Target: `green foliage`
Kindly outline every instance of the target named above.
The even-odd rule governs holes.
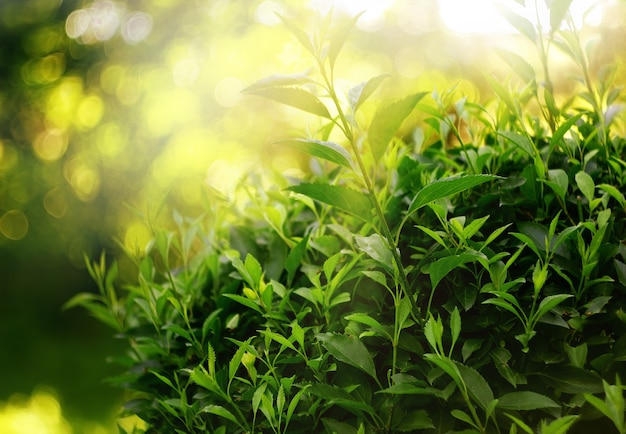
[[[242,213],[235,205],[212,200],[211,213],[201,220],[180,219],[179,234],[158,232],[146,256],[136,258],[137,281],[116,292],[114,264],[106,271],[104,261],[89,267],[102,292],[98,297],[79,296],[68,304],[82,304],[129,342],[128,373],[114,380],[137,395],[125,408],[148,422],[151,432],[373,432],[564,433],[588,419],[624,432],[623,388],[618,380],[614,386],[608,382],[624,375],[626,355],[625,327],[626,255],[624,248],[623,141],[610,135],[598,112],[579,101],[561,108],[540,99],[534,72],[521,71],[534,87],[530,99],[518,99],[493,81],[498,98],[492,107],[480,107],[481,114],[495,110],[493,123],[480,123],[485,143],[465,141],[457,130],[459,147],[449,148],[439,141],[417,154],[396,133],[425,95],[416,94],[382,106],[363,127],[355,115],[383,80],[379,76],[350,91],[351,102],[342,102],[334,79],[335,62],[351,25],[330,33],[330,17],[312,39],[288,20],[283,21],[317,61],[318,75],[265,78],[246,90],[326,119],[319,138],[293,139],[282,142],[323,161],[327,170],[292,184],[283,179],[278,190],[252,191]],[[570,2],[553,2],[550,38],[560,35],[568,46],[577,47],[571,35],[558,29]],[[508,13],[507,18],[541,49],[548,39],[526,19]],[[441,128],[444,110],[426,109],[428,123]],[[538,115],[524,106],[534,97],[541,108]],[[512,67],[521,62],[516,56],[500,53]],[[443,108],[445,98],[433,92],[433,105]],[[342,137],[328,142],[330,134]]]

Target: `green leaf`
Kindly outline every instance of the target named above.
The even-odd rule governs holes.
[[[313,94],[303,89],[291,87],[274,87],[272,88],[262,88],[246,92],[252,94],[281,103],[328,119],[333,119],[328,111],[327,107]]]
[[[345,186],[333,185],[318,183],[304,183],[289,187],[287,189],[294,192],[302,194],[320,202],[336,207],[367,222],[371,222],[371,216],[372,206],[369,197],[365,194]]]
[[[483,217],[475,219],[470,223],[462,229],[462,233],[465,239],[468,240],[472,238],[480,229],[488,219],[489,215]]]
[[[309,385],[305,385],[291,400],[288,407],[285,421],[285,425],[286,427],[289,423],[295,411],[297,406],[306,390],[311,386]]]
[[[153,370],[151,370],[149,371],[163,382],[173,389],[176,389],[171,381],[166,377]]]
[[[501,101],[505,103],[511,114],[517,115],[517,108],[515,103],[511,95],[511,92],[506,89],[499,81],[488,75],[484,75],[489,84]]]
[[[593,299],[584,305],[585,309],[585,315],[589,316],[601,312],[605,306],[610,300],[613,297],[609,296],[598,296]]]
[[[434,429],[435,427],[433,424],[432,420],[426,410],[421,409],[419,410],[410,411],[408,414],[405,414],[401,421],[395,428],[397,430],[401,432],[414,432],[415,430],[419,430]]]
[[[409,297],[403,297],[398,304],[397,311],[397,319],[400,329],[402,329],[410,314],[413,308],[411,300]]]
[[[476,301],[478,293],[477,289],[469,285],[461,285],[461,287],[456,288],[454,292],[455,297],[461,304],[461,305],[466,312],[473,307]]]
[[[497,133],[506,138],[510,142],[522,151],[526,152],[529,156],[534,157],[536,152],[535,147],[531,140],[525,135],[510,131],[501,131]]]
[[[322,422],[325,428],[327,433],[344,434],[358,434],[355,428],[349,424],[342,422],[329,418],[321,418]]]
[[[315,51],[311,42],[308,36],[298,27],[290,20],[285,17],[281,15],[278,15],[284,24],[298,40],[304,47],[308,51],[315,56]]]
[[[520,321],[525,322],[519,311],[515,309],[514,305],[509,302],[499,297],[488,299],[482,302],[482,304],[491,304],[502,308],[510,312],[520,319]]]
[[[434,364],[442,370],[452,378],[454,382],[459,388],[463,387],[461,376],[456,363],[449,358],[440,356],[436,354],[426,353],[423,357],[428,361]]]
[[[570,294],[557,294],[555,295],[547,296],[541,301],[538,308],[531,321],[537,321],[546,314],[552,309],[568,298],[574,297]]]
[[[459,311],[456,305],[450,317],[450,329],[452,337],[451,348],[451,352],[454,346],[460,335],[461,329],[461,319]]]
[[[626,201],[623,194],[615,187],[609,184],[606,184],[602,183],[604,184],[599,184],[597,187],[603,190],[612,197],[617,200],[621,207],[626,207]]]
[[[514,27],[521,33],[530,39],[534,44],[536,41],[536,33],[534,25],[526,18],[515,13],[501,4],[497,2],[496,6],[502,16]]]
[[[287,272],[287,283],[290,285],[302,261],[303,256],[306,251],[309,239],[309,234],[307,233],[300,242],[297,243],[289,252],[285,261],[284,267]]]
[[[250,277],[251,281],[248,283],[255,288],[257,288],[261,280],[263,273],[262,267],[259,262],[252,254],[248,253],[244,261],[245,270]]]
[[[210,343],[207,343],[207,355],[208,353],[207,359],[208,373],[210,377],[214,378],[215,376],[215,372],[216,354],[213,348]]]
[[[544,87],[543,92],[545,104],[549,112],[553,118],[558,118],[561,113],[556,104],[554,96],[550,90]],[[552,141],[550,141],[551,147],[550,145],[550,150],[552,150]]]
[[[208,405],[200,410],[201,414],[203,412],[216,415],[226,419],[235,423],[240,426],[241,425],[236,418],[230,411],[223,407],[218,405]]]
[[[392,271],[393,267],[393,256],[390,248],[385,239],[378,234],[374,234],[367,237],[355,235],[355,240],[357,245],[360,250],[379,263],[388,271]]]
[[[257,303],[250,299],[236,294],[222,294],[222,296],[230,299],[237,302],[262,314],[263,313],[260,306]]]
[[[432,288],[434,289],[443,278],[454,269],[459,267],[461,265],[476,260],[479,254],[477,253],[468,253],[466,252],[459,255],[453,255],[444,257],[439,259],[430,265],[429,270]]]
[[[549,386],[560,392],[571,394],[586,393],[601,393],[603,389],[602,380],[598,375],[588,370],[562,364],[556,365],[549,365],[544,369],[535,374],[542,377],[543,381]]]
[[[266,391],[261,397],[261,401],[260,410],[271,425],[276,425],[276,413],[273,401],[273,395],[271,391]]]
[[[342,25],[336,33],[331,37],[328,50],[328,56],[331,69],[333,69],[338,55],[346,41],[350,33],[353,29],[356,23],[360,17],[365,11],[363,11],[358,14],[351,18],[351,19],[346,25]]]
[[[353,168],[352,158],[347,150],[341,146],[335,143],[326,141],[321,141],[313,139],[296,139],[289,139],[276,142],[277,144],[287,146],[300,151],[303,151],[311,155],[334,163],[349,168]]]
[[[76,306],[82,306],[94,317],[100,321],[113,329],[121,332],[122,329],[118,319],[110,308],[103,305],[95,301],[100,297],[94,294],[80,293],[75,296],[64,305],[65,310]],[[141,306],[148,310],[146,312],[149,317],[150,315],[150,311],[149,307]],[[94,301],[88,301],[93,296]]]
[[[564,251],[563,248],[560,248],[563,243],[575,232],[578,230],[579,226],[570,226],[566,228],[555,237],[551,241],[550,247],[551,251],[555,251],[560,254]],[[567,249],[564,250],[567,251]]]
[[[516,426],[522,429],[525,433],[530,434],[535,434],[535,431],[526,424],[526,423],[512,415],[507,413],[505,413],[506,416],[515,422]],[[512,430],[511,429],[511,433],[517,432]]]
[[[613,385],[608,384],[605,380],[602,381],[605,394],[605,400],[603,401],[598,398],[588,393],[584,394],[585,399],[614,423],[620,432],[624,432],[625,425],[624,424],[625,412],[623,390],[618,376],[617,379],[617,383]]]
[[[450,415],[459,420],[466,423],[475,428],[479,428],[470,416],[465,412],[461,410],[457,409],[453,409],[450,413]],[[480,431],[470,430],[469,431],[464,431],[461,433],[466,434],[472,434],[477,433]]]
[[[525,59],[517,54],[507,50],[496,48],[497,53],[525,83],[529,83],[535,80],[535,71]]]
[[[435,395],[439,392],[437,389],[424,387],[416,384],[406,383],[391,385],[389,388],[383,389],[375,393],[381,393],[397,395]]]
[[[210,377],[206,370],[201,366],[196,366],[190,373],[190,379],[196,384],[204,388],[221,396],[225,396],[224,392],[221,389],[217,383],[214,378]]]
[[[622,262],[617,259],[614,259],[614,263],[619,282],[623,285],[626,286],[626,264]]]
[[[237,350],[229,362],[229,380],[232,381],[236,374],[241,364],[242,359],[244,354],[246,350],[246,345],[242,345],[237,348]]]
[[[381,159],[394,136],[404,121],[414,109],[417,104],[426,94],[426,92],[411,95],[378,110],[371,121],[368,133],[369,141],[373,157],[377,161]]]
[[[588,350],[588,346],[586,342],[577,346],[573,347],[565,343],[564,348],[569,360],[571,365],[580,368],[584,368],[587,358]]]
[[[551,32],[553,33],[558,30],[570,7],[572,0],[553,0],[549,3],[550,11],[550,22]]]
[[[341,248],[340,241],[336,236],[332,235],[323,235],[309,241],[310,247],[322,253],[329,258],[333,256],[339,252]]]
[[[431,315],[424,327],[424,335],[427,341],[432,348],[436,351],[442,346],[443,326],[440,316],[436,319]]]
[[[365,412],[371,415],[375,414],[375,412],[371,405],[359,400],[354,396],[350,394],[345,390],[328,384],[320,383],[314,383],[309,389],[310,393],[326,401],[330,405],[334,404],[352,411],[357,414],[361,414]]]
[[[545,251],[545,241],[547,237],[547,232],[544,227],[537,225],[530,225],[532,224],[524,225],[520,224],[520,229],[526,231],[523,233],[511,233],[511,235],[518,239],[527,246],[532,249],[535,254],[540,258],[543,258],[541,251]],[[544,231],[538,234],[539,230]],[[543,238],[539,237],[543,236]]]
[[[353,112],[356,112],[365,101],[375,92],[385,79],[389,77],[388,73],[370,78],[367,82],[364,82],[350,89],[349,93],[349,97]]]
[[[338,360],[349,365],[356,367],[377,380],[376,372],[372,357],[363,343],[357,338],[341,334],[326,333],[322,334],[317,334],[316,337],[329,352],[333,356]]]
[[[264,396],[266,388],[267,388],[267,383],[263,383],[259,385],[259,386],[255,391],[252,398],[252,405],[253,413],[257,413],[259,407],[263,396]]]
[[[542,267],[540,263],[541,261],[538,259],[532,273],[532,278],[535,296],[537,296],[544,285],[547,279],[548,275],[548,267]]]
[[[245,93],[252,93],[258,90],[299,85],[314,83],[314,81],[304,74],[295,74],[293,75],[273,75],[262,79],[242,90]]]
[[[492,242],[508,228],[513,223],[510,223],[503,226],[492,231],[487,238],[482,244],[480,249],[481,251],[488,245]]]
[[[350,321],[354,321],[359,323],[364,324],[370,327],[389,339],[392,340],[391,336],[384,328],[380,322],[366,314],[362,313],[356,313],[345,316],[344,319]]]
[[[297,351],[293,343],[283,336],[277,333],[273,332],[268,328],[268,329],[259,331],[261,334],[280,344],[281,346],[289,348],[293,350],[293,351]]]
[[[551,399],[538,393],[530,391],[522,391],[518,392],[512,392],[501,396],[498,400],[498,407],[505,410],[513,410],[517,411],[528,410],[533,410],[551,408],[560,408],[560,405]]]
[[[277,413],[282,413],[284,408],[285,402],[285,394],[283,386],[281,385],[278,391],[276,401]]]
[[[177,409],[181,409],[181,404],[180,399],[168,399],[164,400],[160,399],[155,400],[169,413],[174,417],[178,417],[179,415]]]
[[[585,399],[588,403],[592,405],[608,418],[612,417],[611,416],[611,411],[606,403],[596,396],[591,395],[587,393],[584,394]]]
[[[304,341],[305,333],[304,329],[300,326],[296,320],[295,320],[290,324],[292,331],[292,335],[297,343],[300,345],[301,349],[304,349],[305,345]]]
[[[307,287],[301,287],[294,290],[295,294],[299,295],[310,302],[316,306],[323,302],[323,293],[317,288],[312,289]]]
[[[556,145],[560,142],[563,137],[571,128],[583,115],[585,113],[579,113],[574,116],[568,119],[567,121],[560,125],[554,133],[550,140],[549,147],[550,153]]]
[[[72,297],[66,302],[62,305],[64,310],[73,308],[78,306],[83,307],[89,310],[94,303],[95,302],[101,302],[101,297],[95,294],[89,293],[78,293]]]
[[[454,195],[484,183],[502,178],[494,175],[476,174],[474,175],[465,175],[443,178],[435,181],[427,185],[420,190],[413,199],[409,207],[408,214],[412,213],[431,202]]]
[[[167,324],[162,326],[162,330],[166,330],[174,332],[177,335],[182,337],[189,342],[192,342],[193,340],[189,331],[176,324]]]
[[[386,275],[382,273],[382,272],[374,270],[365,270],[361,271],[361,273],[369,278],[373,281],[377,283],[386,288],[388,288]]]
[[[568,190],[569,180],[567,174],[564,170],[560,169],[552,169],[548,171],[548,176],[549,180],[542,181],[549,186],[561,199],[561,200],[565,200],[565,196]]]
[[[482,375],[476,370],[458,362],[455,362],[464,384],[467,388],[470,397],[485,410],[494,399],[493,392],[489,385]]]
[[[540,430],[541,434],[563,434],[567,433],[569,429],[580,417],[579,415],[570,415],[566,416],[562,416],[548,423],[544,420],[542,420]]]
[[[427,227],[421,225],[417,225],[415,226],[424,232],[443,247],[447,249],[447,246],[440,234],[436,232]],[[445,236],[445,232],[441,232],[441,234]]]

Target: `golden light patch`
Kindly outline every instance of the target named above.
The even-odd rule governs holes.
[[[44,131],[37,136],[33,144],[33,150],[38,158],[44,161],[56,161],[64,155],[67,149],[68,141],[67,135],[64,131],[57,129],[53,129]]]
[[[138,254],[143,254],[148,244],[152,239],[152,232],[144,222],[140,220],[135,220],[125,229],[124,242],[127,249]]]
[[[102,99],[96,95],[92,95],[82,99],[78,106],[76,116],[76,123],[79,128],[86,129],[91,129],[99,123],[104,113],[104,105]]]

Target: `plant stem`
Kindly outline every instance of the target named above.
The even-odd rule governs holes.
[[[342,109],[331,80],[324,71],[323,64],[320,63],[320,69],[326,84],[327,90],[338,112],[339,118],[342,124],[338,124],[349,142],[358,164],[370,201],[374,207],[376,215],[379,219],[384,238],[386,239],[399,273],[401,287],[406,296],[409,296],[409,285],[405,270],[403,266],[400,254],[394,242],[394,238],[392,235],[383,211],[378,200],[371,180],[368,174],[364,163],[354,138],[352,129]]]

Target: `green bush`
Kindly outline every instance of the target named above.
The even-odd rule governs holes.
[[[592,82],[586,54],[575,31],[558,30],[566,16],[566,1],[554,1],[549,32],[510,12],[505,16],[536,45],[544,66],[541,84],[532,67],[514,52],[499,52],[524,82],[521,88],[490,79],[497,99],[485,106],[459,96],[456,90],[410,95],[368,113],[360,113],[386,77],[375,77],[342,93],[335,86],[333,66],[355,20],[335,29],[328,18],[312,39],[288,20],[284,22],[317,62],[317,75],[273,76],[252,85],[245,91],[303,110],[325,121],[313,137],[286,139],[278,144],[306,152],[317,162],[312,174],[297,182],[277,175],[267,188],[259,181],[242,182],[235,202],[214,193],[207,201],[207,214],[197,220],[176,215],[177,230],[156,230],[145,255],[134,255],[138,279],[117,290],[116,265],[107,266],[104,257],[88,266],[100,289],[100,295],[82,294],[68,303],[85,305],[97,318],[113,327],[129,345],[125,374],[111,381],[133,393],[124,410],[148,422],[148,432],[275,432],[371,433],[375,432],[558,433],[594,428],[625,433],[623,386],[626,356],[626,273],[624,171],[624,139],[610,134],[618,93],[607,75]],[[547,60],[549,47],[561,48],[578,65],[584,90],[561,105],[554,101]],[[425,118],[412,136],[432,138],[429,142],[409,143],[396,135],[417,110]]]

